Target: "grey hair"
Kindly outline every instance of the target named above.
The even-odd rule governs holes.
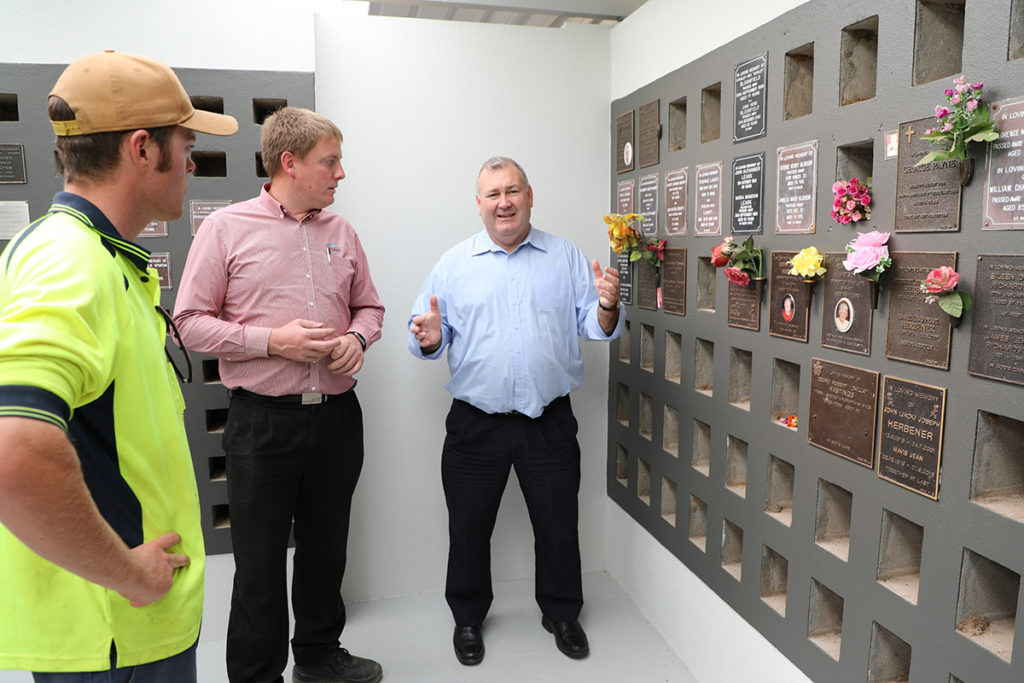
[[[494,156],[489,158],[482,164],[478,173],[477,182],[477,192],[479,192],[479,176],[486,170],[490,171],[506,167],[511,165],[518,169],[523,179],[524,183],[528,188],[529,184],[527,176],[521,165],[509,157],[499,156]]]

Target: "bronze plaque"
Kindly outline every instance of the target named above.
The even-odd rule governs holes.
[[[939,475],[942,447],[946,389],[886,376],[883,380],[883,406],[878,450],[879,454],[878,476],[925,496],[937,500],[939,491]]]
[[[686,248],[666,248],[661,270],[662,302],[662,307],[665,312],[678,315],[685,316],[686,276]]]
[[[171,257],[170,253],[162,252],[151,253],[148,265],[156,270],[159,278],[159,286],[161,290],[170,290],[173,288],[171,264]]]
[[[634,166],[633,145],[633,135],[634,129],[633,120],[634,112],[631,110],[616,117],[616,170],[619,174],[633,170]]]
[[[788,273],[790,267],[788,263],[798,252],[782,252],[774,251],[770,256],[769,335],[805,342],[808,342],[808,328],[810,299],[813,285],[804,282],[802,278]]]
[[[637,305],[641,308],[651,310],[657,310],[658,306],[657,297],[658,281],[653,269],[647,262],[641,259],[636,262],[637,284]]]
[[[893,265],[887,280],[889,307],[885,354],[887,358],[948,370],[949,365],[951,334],[951,317],[936,304],[929,304],[920,290],[920,284],[930,271],[941,266],[956,268],[957,254],[953,252],[930,253],[918,252],[893,252],[892,257]]]
[[[766,97],[768,54],[765,53],[736,65],[734,75],[734,127],[733,142],[736,143],[761,137],[766,134]]]
[[[874,466],[874,442],[878,395],[879,373],[863,369],[813,358],[811,366],[811,383],[809,408],[808,441],[814,445],[870,468]]]
[[[613,255],[619,274],[619,287],[620,299],[622,303],[629,305],[633,303],[633,294],[632,263],[630,262],[628,253],[614,254]]]
[[[657,235],[658,231],[658,192],[659,178],[658,173],[640,176],[638,185],[639,201],[639,214],[644,217],[639,226],[643,235],[650,237]]]
[[[975,284],[974,305],[971,310],[972,325],[968,372],[973,375],[1020,385],[1024,385],[1024,255],[978,255]]]
[[[24,146],[21,144],[0,144],[0,183],[9,184],[22,184],[27,182],[27,178],[24,154]]]
[[[900,141],[898,152],[894,230],[898,232],[935,232],[958,231],[960,223],[961,186],[959,175],[959,163],[953,159],[933,162],[920,166],[914,165],[924,156],[938,147],[920,137],[924,131],[935,123],[933,118],[926,118],[900,124]]]
[[[732,198],[732,231],[737,234],[760,234],[762,230],[764,173],[765,154],[763,152],[734,158],[732,166],[733,193]]]
[[[866,278],[846,270],[842,264],[846,257],[846,253],[825,253],[824,264],[827,270],[824,276],[821,289],[823,298],[821,346],[870,356],[873,314],[871,306],[871,282]]]
[[[722,191],[723,162],[719,161],[708,164],[700,164],[695,167],[696,186],[695,236],[721,236]]]
[[[202,221],[209,215],[218,209],[228,206],[232,203],[231,200],[190,200],[190,210],[191,234],[194,236],[201,225]]]
[[[761,303],[764,281],[760,280],[745,286],[728,282],[728,299],[727,322],[728,326],[756,331],[760,330],[760,315]]]
[[[168,237],[168,228],[167,221],[157,220],[152,220],[143,229],[138,236],[139,238],[143,238]]]
[[[1024,98],[1017,98],[991,104],[990,110],[991,116],[1000,138],[987,146],[986,176],[985,180],[983,230],[1024,229],[1024,150]]]
[[[637,164],[641,168],[659,164],[659,142],[662,134],[660,119],[660,99],[657,99],[638,108],[637,153]]]
[[[686,209],[688,178],[688,168],[683,168],[666,172],[665,177],[666,201],[666,235],[685,235],[687,230]]]
[[[617,183],[616,202],[618,213],[624,216],[634,212],[634,195],[635,183],[633,179],[621,181]]]
[[[790,146],[777,148],[777,209],[776,232],[780,234],[792,233],[797,234],[815,233],[816,195],[816,170],[818,142],[815,140]]]

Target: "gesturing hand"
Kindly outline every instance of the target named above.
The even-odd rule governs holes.
[[[283,326],[272,330],[268,342],[268,354],[281,356],[290,360],[302,362],[316,362],[331,352],[339,343],[339,339],[334,337],[335,332],[334,328],[324,328],[323,323],[302,319],[296,319]]]
[[[441,331],[441,315],[438,305],[437,297],[432,295],[430,299],[430,309],[425,313],[413,317],[410,331],[420,344],[421,350],[429,352],[433,352],[440,345],[442,336]]]
[[[605,268],[603,273],[599,262],[595,259],[591,263],[593,271],[596,289],[599,297],[600,303],[606,309],[613,308],[617,308],[619,304],[619,278],[618,271],[614,268],[610,266]]]

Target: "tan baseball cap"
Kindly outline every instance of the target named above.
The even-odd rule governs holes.
[[[237,131],[238,123],[234,117],[195,109],[187,93],[170,67],[156,59],[109,50],[81,58],[70,64],[59,78],[50,94],[62,98],[76,114],[72,121],[50,121],[58,136],[69,136],[177,125],[196,131],[216,135],[231,135]]]

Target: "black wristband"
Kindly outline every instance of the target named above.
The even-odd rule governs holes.
[[[611,307],[607,307],[602,303],[599,300],[599,307],[603,310],[611,312],[620,310],[619,309],[619,305],[618,304],[615,306]]]
[[[358,332],[353,330],[346,333],[346,334],[350,334],[355,336],[359,342],[364,353],[367,347],[366,339]]]

